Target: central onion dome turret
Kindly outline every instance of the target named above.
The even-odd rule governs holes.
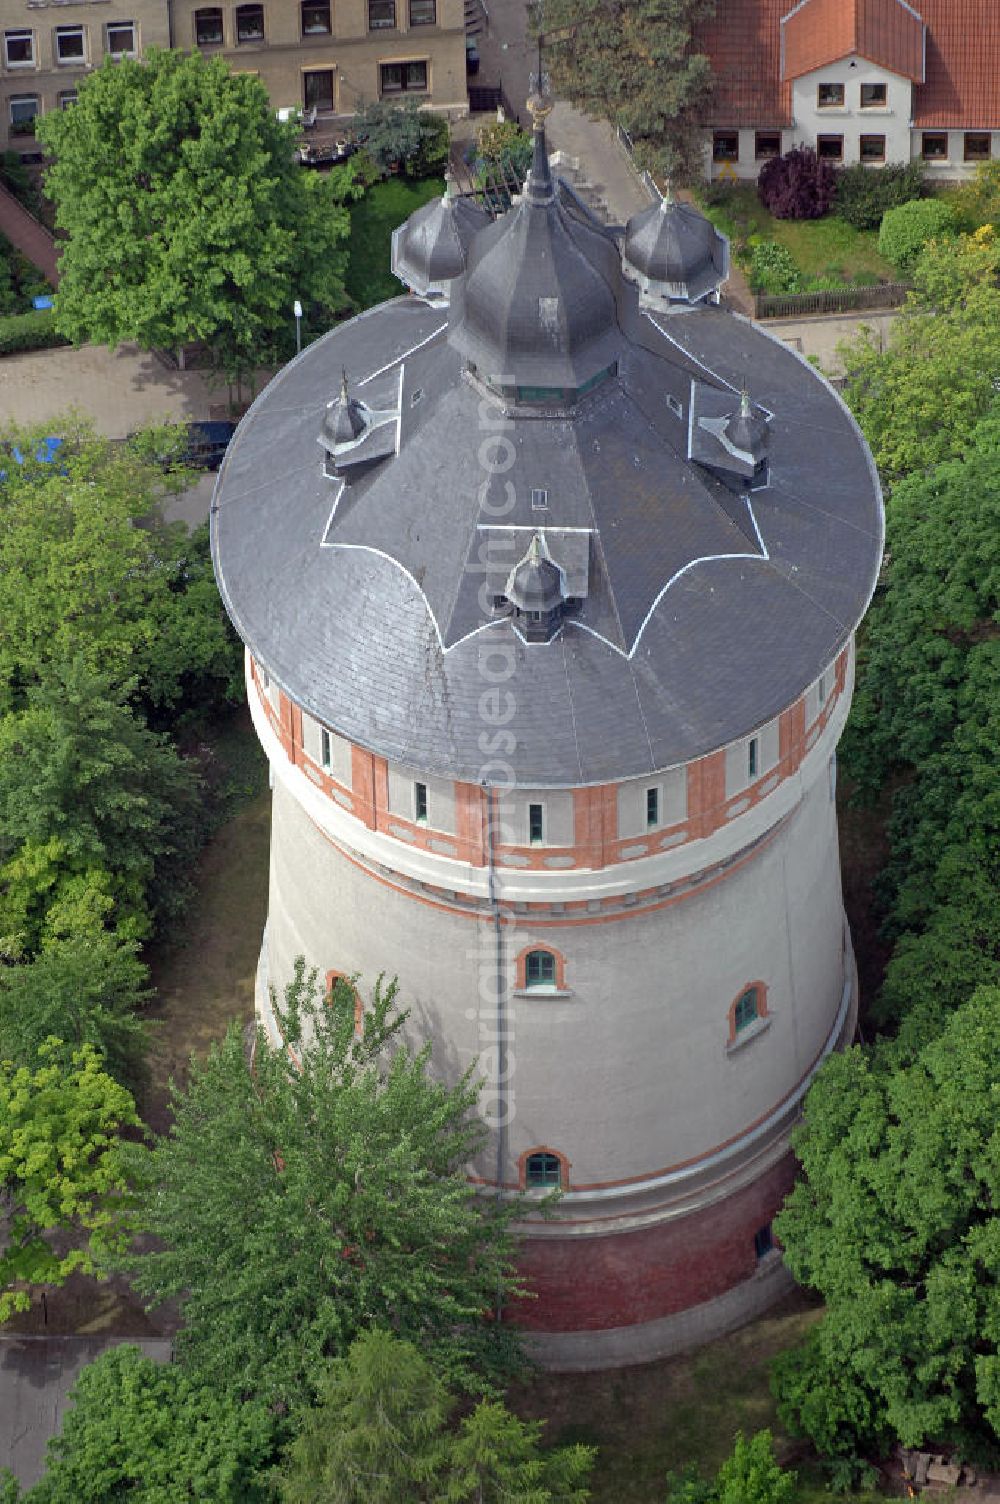
[[[632,217],[626,226],[623,253],[624,274],[639,286],[641,303],[656,306],[671,302],[696,303],[709,298],[715,299],[729,272],[729,240],[690,204],[675,202],[669,187],[661,202]]]
[[[391,270],[412,291],[431,300],[446,301],[451,282],[465,273],[469,248],[475,235],[491,222],[487,212],[471,198],[458,195],[454,180],[449,172],[446,176],[446,192],[417,211],[392,233]]]
[[[613,240],[564,207],[550,171],[543,123],[552,105],[537,92],[528,101],[534,128],[533,158],[522,196],[513,210],[477,236],[470,252],[468,273],[452,298],[450,341],[488,385],[531,401],[573,396],[614,369],[620,346],[616,296],[621,286],[621,263]]]

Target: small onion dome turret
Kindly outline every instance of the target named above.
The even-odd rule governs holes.
[[[365,411],[363,405],[349,395],[346,369],[342,374],[342,384],[339,396],[328,404],[322,427],[321,443],[333,454],[346,445],[353,444],[363,433],[367,425]]]
[[[442,301],[447,300],[450,282],[465,273],[469,247],[476,234],[491,222],[488,213],[472,199],[458,195],[454,180],[449,172],[446,177],[446,193],[420,208],[392,233],[391,270],[410,290],[429,299]]]
[[[621,287],[621,264],[612,239],[564,209],[551,174],[543,124],[549,107],[537,95],[528,101],[534,117],[534,155],[521,198],[513,209],[477,236],[470,252],[468,273],[452,289],[450,341],[485,383],[526,401],[570,400],[614,370],[621,345],[616,299]]]
[[[505,593],[514,608],[516,617],[528,641],[548,641],[553,636],[561,614],[564,601],[561,573],[558,568],[542,551],[539,535],[537,531],[532,537],[527,553],[512,570],[507,581]]]
[[[681,302],[692,304],[716,297],[729,272],[729,241],[691,204],[676,202],[669,188],[661,202],[632,217],[626,225],[623,253],[623,269],[626,276],[639,286],[641,303]]]
[[[750,461],[756,469],[763,461],[767,450],[767,421],[762,413],[753,409],[746,387],[742,391],[739,409],[726,423],[724,428],[725,442],[728,448]]]

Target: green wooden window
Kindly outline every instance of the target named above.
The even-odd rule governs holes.
[[[546,1152],[538,1152],[528,1156],[526,1162],[525,1178],[527,1187],[559,1187],[562,1182],[562,1165],[557,1155]]]
[[[330,769],[332,760],[331,751],[331,742],[330,733],[324,729],[321,732],[321,765],[326,770]]]
[[[544,839],[544,831],[543,808],[542,804],[529,804],[529,840],[531,844],[542,844]]]
[[[758,739],[755,737],[750,739],[748,746],[748,776],[752,779],[757,776],[759,768],[759,752]]]
[[[555,958],[552,953],[542,950],[537,950],[529,953],[526,958],[525,973],[526,986],[530,988],[555,986],[556,978]]]
[[[646,809],[647,827],[652,828],[657,826],[659,822],[659,790],[655,787],[647,788],[646,799]]]
[[[427,786],[421,782],[416,782],[414,788],[415,819],[417,823],[427,823],[428,813]]]
[[[769,1222],[757,1230],[754,1237],[755,1253],[758,1260],[763,1259],[774,1248],[772,1226]]]
[[[759,1017],[759,999],[757,987],[751,987],[744,992],[736,1004],[734,1018],[735,1030],[737,1034],[754,1022]]]

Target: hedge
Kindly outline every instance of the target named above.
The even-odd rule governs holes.
[[[70,342],[55,329],[53,310],[45,309],[0,318],[0,356],[10,354],[64,345]]]

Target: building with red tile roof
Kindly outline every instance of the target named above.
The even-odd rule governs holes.
[[[891,162],[922,158],[933,176],[958,177],[969,174],[977,162],[1000,155],[1000,21],[997,0],[798,0],[720,0],[717,16],[697,29],[696,45],[710,57],[716,82],[711,112],[710,169],[713,176],[755,177],[763,161],[796,145],[809,145],[838,164]]]

